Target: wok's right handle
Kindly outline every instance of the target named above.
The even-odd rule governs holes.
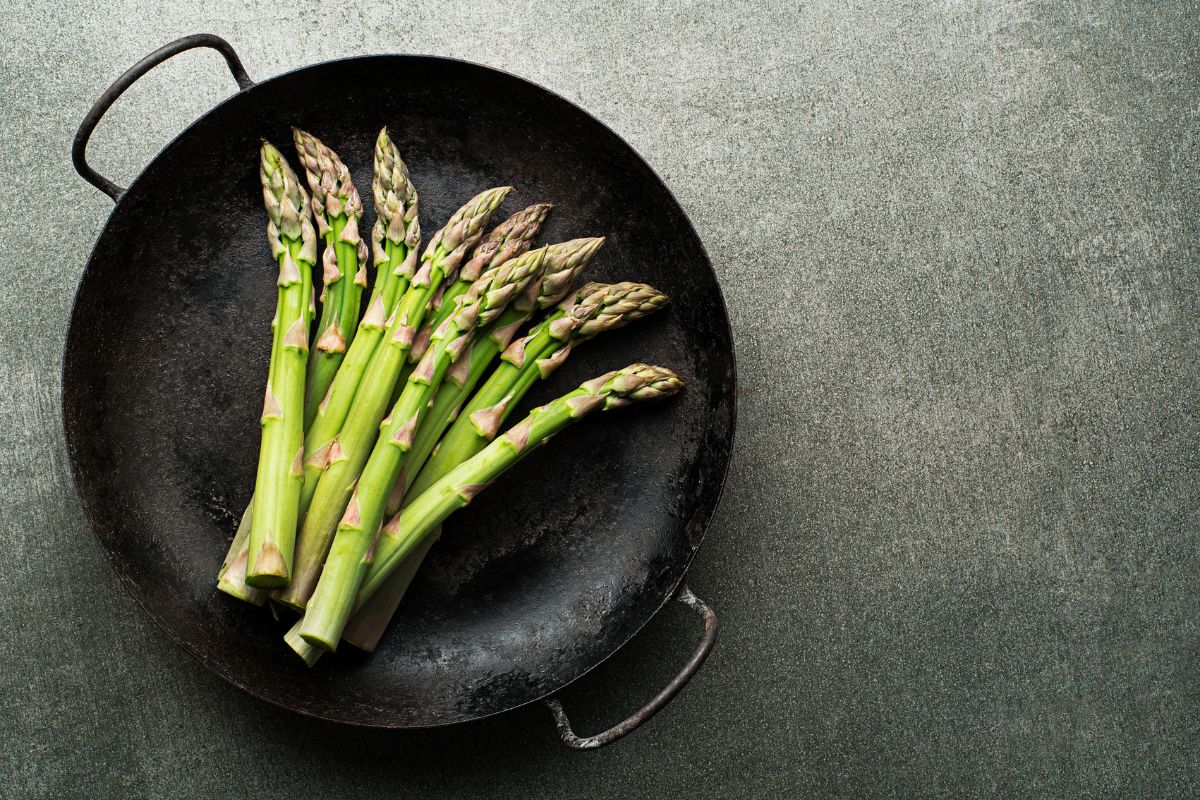
[[[254,85],[233,48],[227,41],[213,34],[194,34],[171,42],[146,56],[121,75],[99,98],[85,117],[75,137],[72,149],[72,161],[79,175],[118,202],[126,189],[96,172],[86,161],[86,148],[92,134],[100,120],[111,106],[131,85],[157,65],[182,52],[199,47],[207,47],[217,50],[224,58],[234,78],[241,89],[247,89]]]
[[[644,706],[624,721],[598,734],[588,737],[581,737],[575,734],[560,700],[555,696],[543,701],[552,713],[562,741],[570,747],[582,750],[594,750],[611,743],[629,733],[648,720],[674,698],[701,667],[715,644],[717,633],[717,617],[713,610],[683,585],[673,598],[700,614],[703,622],[703,632],[701,640],[686,664],[666,686]]]

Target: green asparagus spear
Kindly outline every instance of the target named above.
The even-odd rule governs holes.
[[[311,644],[333,650],[350,613],[359,584],[370,562],[369,551],[384,518],[387,499],[404,465],[422,417],[450,365],[461,357],[480,329],[492,323],[525,288],[543,272],[544,247],[505,262],[486,271],[459,300],[457,309],[434,332],[427,351],[411,374],[405,388],[382,428],[339,524],[316,587],[306,608],[302,637]]]
[[[383,322],[407,289],[416,265],[420,235],[417,195],[400,154],[383,128],[376,141],[373,189],[377,218],[372,234],[376,276],[367,312],[326,395],[322,398],[307,398],[305,411],[307,420],[306,457],[330,441],[338,431],[364,371],[383,333]],[[258,605],[265,601],[267,593],[245,584],[245,572],[253,507],[253,499],[243,516],[218,577],[218,588],[228,594]],[[311,477],[306,466],[306,481]]]
[[[323,284],[321,295],[322,313],[307,371],[305,428],[311,424],[316,406],[325,395],[353,338],[358,323],[361,293],[367,282],[366,264],[367,248],[360,236],[359,222],[363,213],[363,205],[347,168],[335,152],[309,133],[293,128],[295,146],[305,172],[312,195],[312,207],[318,230],[325,238],[325,248],[322,256]]]
[[[568,425],[594,411],[623,407],[631,402],[672,396],[682,388],[682,381],[671,371],[661,367],[634,364],[621,370],[611,372],[586,382],[575,390],[542,407],[535,409],[523,420],[480,452],[451,471],[385,525],[374,543],[373,559],[353,604],[360,605],[382,586],[389,574],[400,566],[451,513],[463,507],[508,469]],[[332,650],[338,639],[333,630],[319,637],[307,635],[311,624],[309,618],[316,609],[311,607],[300,623],[300,634],[308,644]]]
[[[302,469],[304,388],[310,323],[311,269],[316,260],[316,235],[311,223],[308,197],[298,179],[277,149],[264,141],[261,149],[260,176],[269,220],[267,229],[268,241],[279,266],[277,307],[273,327],[273,343],[261,421],[262,435],[256,482],[259,501],[255,506],[250,530],[245,582],[255,588],[268,588],[285,585],[290,579]]]
[[[444,228],[434,234],[422,257],[422,264],[387,323],[386,331],[368,366],[338,434],[305,461],[306,480],[300,504],[307,510],[299,535],[292,582],[285,591],[272,595],[277,601],[302,609],[314,588],[338,522],[350,498],[350,494],[370,454],[396,382],[404,366],[407,354],[431,299],[444,280],[453,279],[466,253],[476,245],[493,211],[510,191],[508,186],[482,192],[458,210]],[[313,477],[309,467],[321,471],[320,477]]]

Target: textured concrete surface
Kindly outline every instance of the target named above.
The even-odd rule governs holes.
[[[0,522],[10,554],[0,564],[0,797],[339,797],[940,797],[991,796],[1194,797],[1200,790],[1200,669],[1197,403],[1200,222],[1200,9],[1195,2],[654,2],[630,4],[465,0],[455,3],[281,3],[243,2],[73,3],[3,0],[0,153],[0,336]],[[625,742],[594,755],[564,751],[540,708],[433,735],[380,734],[310,722],[263,705],[210,676],[155,629],[120,590],[86,528],[67,476],[58,409],[60,351],[75,285],[110,204],[70,170],[68,144],[88,105],[117,74],[155,46],[194,31],[214,31],[234,42],[254,78],[341,55],[392,51],[448,54],[513,70],[570,97],[622,133],[666,178],[695,222],[724,280],[740,354],[741,430],[727,495],[691,582],[721,613],[722,639],[705,670],[668,710]],[[117,105],[92,144],[95,164],[125,182],[176,132],[233,88],[215,54],[186,55],[153,73]],[[582,729],[596,729],[649,696],[691,647],[692,620],[674,611],[567,698]]]

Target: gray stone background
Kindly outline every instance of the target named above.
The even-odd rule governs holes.
[[[460,0],[455,3],[2,2],[0,101],[0,336],[0,525],[8,551],[0,567],[0,795],[13,798],[134,797],[935,797],[1002,796],[1195,797],[1200,789],[1200,629],[1198,623],[1197,267],[1200,245],[1200,7],[1194,2],[638,2]],[[724,282],[740,357],[740,431],[727,494],[690,582],[721,613],[722,639],[707,666],[673,705],[632,737],[595,755],[565,751],[539,707],[459,729],[416,735],[353,730],[298,718],[252,699],[209,675],[148,622],[119,587],[86,528],[67,473],[58,406],[61,351],[72,295],[111,204],[71,171],[68,144],[90,103],[129,64],[170,39],[204,30],[228,37],[256,79],[316,61],[370,52],[442,53],[505,68],[565,94],[617,130],[662,174],[694,221]],[[217,55],[201,51],[178,58],[139,83],[103,122],[90,151],[102,171],[126,183],[172,136],[234,88]],[[693,619],[672,611],[566,699],[582,730],[614,721],[652,693],[692,647]]]

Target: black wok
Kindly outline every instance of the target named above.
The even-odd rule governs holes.
[[[170,43],[134,66],[104,94],[82,124],[73,152],[76,169],[117,203],[87,265],[74,304],[63,367],[63,412],[70,462],[87,518],[119,578],[150,617],[206,667],[259,698],[313,716],[360,725],[401,728],[433,726],[480,718],[546,697],[565,741],[578,748],[596,748],[630,731],[668,702],[700,666],[716,639],[716,616],[682,584],[719,499],[732,444],[735,405],[734,354],[722,295],[702,245],[678,204],[644,161],[611,130],[564,99],[516,77],[476,65],[434,57],[380,56],[349,59],[312,66],[255,84],[225,40],[201,34]],[[434,231],[463,200],[485,187],[512,183],[509,210],[546,199],[555,204],[543,241],[603,233],[609,240],[587,279],[648,281],[673,297],[667,312],[583,347],[526,404],[541,403],[586,378],[637,360],[663,364],[680,372],[688,387],[675,401],[588,420],[523,464],[465,512],[452,518],[379,650],[369,656],[347,648],[308,670],[281,643],[279,622],[214,590],[214,574],[253,485],[261,394],[275,294],[256,169],[259,137],[287,146],[293,124],[312,131],[342,154],[363,190],[369,185],[373,138],[385,123],[405,156],[420,194],[423,230]],[[112,102],[142,74],[173,55],[200,45],[221,51],[241,89],[173,140],[126,190],[95,172],[84,158],[89,135]],[[694,608],[704,618],[703,640],[677,678],[629,720],[595,737],[577,738],[553,695],[622,647],[672,596]]]

